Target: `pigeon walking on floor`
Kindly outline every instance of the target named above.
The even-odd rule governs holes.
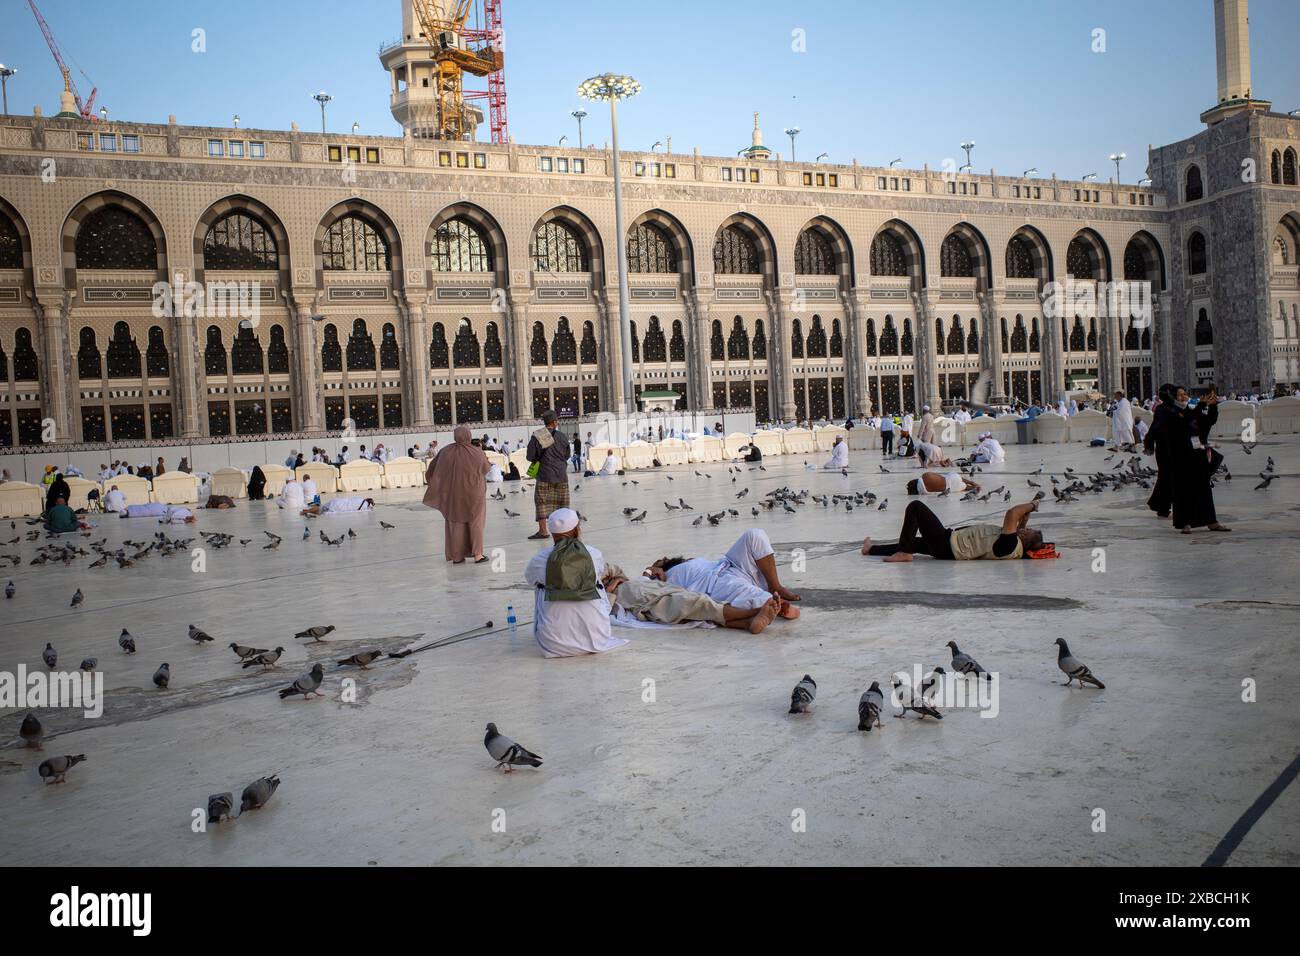
[[[880,727],[880,714],[883,707],[884,699],[878,683],[873,681],[868,690],[862,694],[858,707],[859,722],[858,731],[870,732],[873,726]]]
[[[259,778],[245,787],[242,793],[240,810],[241,814],[249,809],[259,809],[266,805],[278,788],[280,781],[277,774]]]
[[[66,773],[75,765],[86,760],[86,754],[67,755],[48,758],[39,765],[38,775],[48,783],[63,783]]]
[[[497,761],[496,768],[503,768],[506,773],[512,772],[513,766],[530,766],[536,768],[542,765],[542,759],[511,739],[499,733],[495,724],[490,722],[486,726],[484,745],[491,757]]]
[[[6,599],[12,599],[17,591],[13,581],[10,579],[5,588],[5,595]]]
[[[98,661],[96,657],[91,656],[83,659],[80,665],[80,670],[88,672],[93,672],[97,666]]]
[[[816,695],[817,684],[810,675],[805,674],[802,679],[794,688],[791,695],[789,714],[808,713]]]
[[[257,655],[265,652],[264,649],[259,649],[254,647],[242,645],[232,642],[229,646],[239,659],[245,661]]]
[[[312,666],[311,670],[301,675],[289,686],[280,690],[279,695],[282,700],[295,695],[301,694],[305,700],[314,695],[318,697],[326,696],[318,690],[323,678],[323,667],[318,661]]]
[[[312,626],[294,634],[295,639],[310,639],[311,642],[323,642],[324,637],[335,630],[335,625],[327,625],[323,626]]]
[[[57,663],[57,653],[51,643],[47,642],[47,645],[42,653],[42,657],[48,668],[53,669]]]
[[[894,714],[895,718],[903,718],[909,710],[918,713],[922,719],[929,716],[942,720],[942,714],[934,707],[926,701],[922,695],[918,695],[910,685],[905,685],[899,678],[894,677],[892,684],[898,704],[902,709],[899,714]]]
[[[973,674],[984,677],[988,680],[992,679],[990,674],[982,668],[976,660],[968,654],[961,651],[955,641],[950,641],[946,643],[952,650],[952,666],[954,671],[963,674]]]
[[[269,651],[263,651],[249,658],[243,662],[243,668],[257,666],[261,666],[267,668],[274,666],[284,651],[284,647],[277,647],[273,650]]]
[[[220,823],[229,819],[233,819],[233,795],[231,791],[222,793],[210,795],[207,804],[207,823]]]
[[[368,669],[368,665],[383,656],[383,651],[376,649],[354,654],[347,658],[336,661],[341,666],[351,665],[356,666],[364,670]]]
[[[1073,680],[1078,680],[1081,688],[1087,682],[1102,690],[1106,686],[1093,675],[1089,667],[1084,664],[1072,655],[1065,640],[1061,638],[1057,638],[1054,643],[1058,646],[1058,668],[1069,677],[1063,686],[1069,686]]]
[[[190,623],[187,637],[201,647],[204,643],[214,641],[213,637]]]
[[[168,689],[170,678],[170,668],[169,663],[164,662],[155,672],[152,679],[154,684],[161,689]]]
[[[132,654],[136,653],[136,646],[135,639],[125,627],[116,641],[125,653]]]
[[[82,606],[84,599],[83,592],[78,588],[73,595],[70,603],[70,607],[75,608]]]
[[[43,725],[33,713],[29,712],[22,721],[19,732],[21,738],[27,747],[33,747],[38,750],[43,749],[42,742],[45,733]]]

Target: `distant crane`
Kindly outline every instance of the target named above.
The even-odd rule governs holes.
[[[483,0],[482,29],[466,29],[465,24],[476,0],[411,0],[422,31],[432,47],[435,69],[434,79],[438,114],[438,139],[463,140],[465,136],[464,99],[487,96],[493,143],[505,142],[507,138],[504,75],[504,36],[501,23],[501,0]],[[489,90],[466,93],[463,87],[464,73],[487,78]]]
[[[88,82],[92,82],[92,90],[88,99],[83,103],[81,96],[70,75],[70,71],[63,58],[57,43],[48,24],[37,7],[34,0],[28,0],[29,5],[42,32],[52,54],[65,80],[65,85],[73,94],[78,111],[83,119],[91,121],[98,120],[93,111],[93,106],[97,93],[97,88],[84,70],[78,69]]]

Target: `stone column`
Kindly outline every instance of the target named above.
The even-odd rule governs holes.
[[[400,292],[394,296],[402,318],[405,360],[402,364],[403,400],[406,405],[403,414],[404,423],[415,430],[431,430],[431,390],[426,315],[429,299],[427,294]]]
[[[59,287],[36,289],[34,312],[38,318],[37,325],[40,385],[43,418],[54,421],[54,442],[72,442],[80,439],[79,430],[75,430],[74,415],[76,408],[76,381],[71,374],[72,363],[69,328],[71,313],[76,296],[75,290],[67,291]]]
[[[932,409],[940,409],[941,403],[938,381],[938,360],[933,325],[938,299],[937,294],[931,291],[913,294],[916,307],[917,328],[915,337],[916,347],[916,360],[915,365],[919,379],[917,391],[922,396],[921,403],[930,405]]]
[[[172,336],[173,373],[171,380],[174,404],[177,414],[180,438],[187,439],[202,437],[206,431],[206,392],[202,366],[199,359],[199,327],[194,318],[185,308],[175,310],[171,328]]]
[[[1152,319],[1151,332],[1153,372],[1152,377],[1152,387],[1157,390],[1163,382],[1172,380],[1172,331],[1171,324],[1173,320],[1172,297],[1167,291],[1152,296]]]
[[[981,372],[989,374],[989,382],[984,401],[989,402],[995,398],[1004,396],[1004,360],[1001,344],[1001,317],[999,313],[1005,306],[995,292],[990,290],[978,294],[981,329]]]
[[[314,287],[294,288],[287,300],[291,318],[292,340],[296,372],[293,382],[293,399],[299,431],[320,432],[325,430],[320,362],[320,346],[315,322],[312,317],[316,309],[319,293]]]
[[[687,377],[688,385],[687,408],[694,411],[704,410],[712,406],[710,341],[711,331],[711,304],[714,292],[712,286],[686,291],[685,298]]]
[[[1120,351],[1120,320],[1111,307],[1108,296],[1099,294],[1097,304],[1099,339],[1098,338],[1099,387],[1104,395],[1112,395],[1114,391],[1125,387]]]
[[[614,286],[593,289],[594,299],[598,313],[599,326],[601,330],[599,355],[600,383],[602,392],[606,397],[604,406],[612,412],[622,407],[635,407],[629,395],[627,405],[624,404],[621,361],[622,343],[618,309],[618,287]],[[636,376],[636,363],[632,362],[632,375],[634,383]],[[630,314],[629,321],[636,321]],[[643,331],[638,329],[638,336]]]
[[[1042,376],[1043,400],[1053,405],[1064,388],[1064,344],[1061,339],[1061,329],[1062,317],[1059,313],[1061,304],[1060,295],[1046,299],[1047,303],[1056,302],[1058,308],[1044,308],[1042,317],[1043,321],[1043,333],[1041,339],[1043,373]]]
[[[529,386],[529,337],[528,300],[532,291],[526,287],[513,287],[509,293],[509,311],[504,317],[506,340],[505,364],[507,418],[524,419],[532,417],[531,390]]]
[[[849,414],[867,416],[871,414],[872,406],[867,384],[864,335],[863,330],[867,308],[868,296],[866,291],[853,290],[840,293],[845,307],[846,322],[845,359],[846,381],[846,398]]]
[[[768,344],[769,368],[769,395],[775,417],[780,420],[792,419],[798,414],[794,398],[793,375],[790,356],[790,333],[786,317],[796,291],[791,287],[780,287],[765,292],[768,307],[770,332]]]

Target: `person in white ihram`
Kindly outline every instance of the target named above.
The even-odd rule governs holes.
[[[823,465],[823,469],[832,470],[841,470],[848,467],[848,446],[843,436],[837,436],[833,446],[830,460]]]
[[[1121,389],[1114,392],[1115,398],[1111,419],[1112,440],[1116,448],[1121,449],[1125,446],[1134,443],[1134,418],[1131,404]]]
[[[995,439],[991,432],[984,432],[979,437],[979,442],[972,451],[971,462],[976,463],[1001,463],[1005,461],[1005,452],[1000,442]]]
[[[301,511],[306,506],[304,485],[293,477],[284,484],[278,503],[281,508],[297,512]]]
[[[562,507],[552,512],[547,519],[547,528],[552,537],[552,544],[538,552],[527,564],[524,574],[525,581],[535,589],[534,637],[545,657],[552,658],[604,652],[627,644],[627,640],[612,637],[608,596],[599,583],[605,572],[605,562],[599,549],[581,542],[592,565],[594,597],[578,600],[572,595],[558,594],[548,583],[548,567],[552,556],[563,542],[567,554],[580,561],[583,556],[573,553],[573,545],[566,542],[581,539],[580,522],[576,511]]]
[[[102,506],[103,510],[107,513],[119,513],[125,511],[127,506],[126,496],[119,489],[117,485],[112,485],[110,490],[104,495]]]
[[[308,502],[313,502],[319,493],[317,484],[308,474],[304,474],[302,485],[304,499]]]
[[[603,476],[616,475],[618,470],[618,461],[613,451],[609,451],[600,471],[599,474]]]

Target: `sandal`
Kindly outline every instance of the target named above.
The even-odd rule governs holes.
[[[549,535],[541,532],[538,532],[528,536],[528,540],[538,540],[545,539],[549,537]]]
[[[489,556],[483,555],[475,559],[474,563],[479,564],[483,563],[489,560]]]

